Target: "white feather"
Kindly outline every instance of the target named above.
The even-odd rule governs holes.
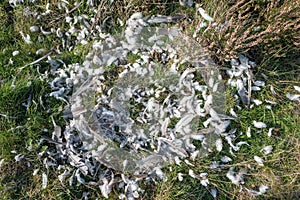
[[[220,121],[220,118],[217,113],[213,108],[210,108],[209,113],[212,119],[216,121]]]
[[[277,104],[275,101],[265,100],[265,102],[270,104],[275,105]]]
[[[34,170],[32,175],[35,176],[36,176],[39,171],[39,169],[36,169]]]
[[[183,181],[183,174],[182,173],[178,173],[177,177],[180,182]]]
[[[256,86],[252,86],[251,89],[253,91],[260,91],[262,89],[260,87]]]
[[[177,155],[176,157],[175,155],[174,160],[177,165],[180,165],[181,161],[179,157]]]
[[[202,17],[206,20],[210,22],[214,21],[214,19],[212,17],[208,15],[206,11],[202,8],[200,7],[198,10],[198,11]]]
[[[188,161],[190,160],[185,159],[184,161],[187,165],[192,166],[194,167],[195,165],[190,162]]]
[[[48,180],[47,176],[43,171],[42,176],[42,189],[45,189],[47,186]]]
[[[158,167],[155,167],[154,170],[155,170],[155,174],[161,179],[164,179],[165,175],[162,170]]]
[[[31,26],[30,29],[31,32],[38,32],[40,30],[38,26]]]
[[[1,159],[0,164],[0,170],[2,166],[5,160],[6,159]]]
[[[21,161],[24,157],[24,155],[23,154],[19,154],[14,157],[15,161],[16,162],[17,162]]]
[[[287,93],[286,96],[287,98],[293,101],[300,101],[300,95]]]
[[[265,86],[265,82],[263,81],[256,81],[255,80],[254,85],[261,87]]]
[[[218,152],[222,151],[223,146],[222,141],[222,139],[220,138],[218,139],[217,139],[215,143],[216,143],[216,147],[217,151],[220,151]]]
[[[199,150],[196,151],[192,153],[191,154],[190,158],[194,161],[197,157],[199,154]]]
[[[195,115],[193,114],[185,114],[187,115],[183,116],[175,126],[175,131],[178,131],[182,129],[182,127],[186,126],[187,125],[194,119]]]
[[[100,186],[99,186],[101,193],[102,194],[104,198],[108,198],[109,193],[111,192],[109,186],[108,188],[108,183],[107,179],[103,179],[104,184]]]
[[[266,105],[265,108],[271,110],[272,110],[272,106],[268,105]]]
[[[259,191],[253,190],[252,190],[245,188],[247,191],[255,196],[258,196],[263,194],[270,188],[268,186],[262,185],[259,187]]]
[[[19,54],[20,52],[19,51],[15,51],[11,54],[14,56],[20,55]]]
[[[259,188],[260,193],[263,194],[269,189],[269,187],[265,185],[261,185]]]
[[[270,85],[270,90],[272,94],[277,94],[275,90],[273,85]]]
[[[232,107],[230,110],[230,114],[234,117],[238,117],[236,113]]]
[[[244,181],[243,176],[246,172],[243,170],[239,171],[239,173],[235,173],[233,170],[233,168],[230,168],[226,175],[226,177],[230,180],[231,180],[232,183],[236,185],[240,185],[242,183],[243,185]]]
[[[40,29],[43,35],[49,35],[53,33],[49,31],[45,31],[41,26]]]
[[[211,188],[210,191],[210,192],[214,199],[215,198],[217,197],[217,190],[215,188]]]
[[[203,122],[204,127],[208,127],[209,123],[210,124],[212,120],[212,118],[208,118],[207,120]]]
[[[261,153],[262,152],[266,155],[271,153],[273,149],[274,148],[270,145],[268,146],[266,146],[261,149]]]
[[[261,128],[265,128],[268,126],[263,122],[258,122],[254,120],[253,123],[254,127],[261,129]]]
[[[198,179],[198,178],[195,173],[194,173],[192,169],[189,169],[189,176],[191,176],[193,178]]]
[[[274,127],[270,128],[269,129],[267,134],[270,138],[272,136],[272,132],[274,129]]]
[[[249,126],[246,133],[247,137],[249,137],[250,139],[251,135],[251,126]]]
[[[222,162],[225,163],[231,162],[233,160],[231,158],[227,156],[223,156],[221,159]]]
[[[58,176],[58,178],[61,183],[65,181],[64,180],[68,177],[66,176],[69,176],[70,172],[69,170],[65,170],[63,173]]]
[[[108,180],[105,178],[102,179],[103,183],[103,185],[99,186],[101,193],[105,198],[106,198],[110,197],[108,196],[109,194],[112,190],[112,186],[114,182],[114,175],[113,173],[110,181],[109,183]],[[126,178],[122,173],[123,176],[122,177],[123,180],[125,180],[124,182],[131,185],[129,180],[127,179]],[[127,190],[128,188],[128,184],[127,187],[124,189]]]
[[[207,187],[209,183],[208,179],[204,179],[200,181],[201,185],[205,186],[206,187]]]
[[[193,134],[194,135],[190,135],[191,139],[198,140],[202,140],[206,137],[205,136],[201,134],[197,135]]]
[[[293,86],[296,91],[300,92],[300,87],[295,85],[296,86]]]
[[[254,105],[261,105],[263,102],[257,99],[255,99],[251,100],[256,104]]]
[[[258,163],[259,166],[264,166],[263,161],[263,159],[262,158],[258,156],[254,156],[254,160]]]
[[[28,44],[32,44],[32,42],[30,37],[31,36],[27,34],[26,37],[22,31],[18,32],[22,35],[21,36],[26,43]]]

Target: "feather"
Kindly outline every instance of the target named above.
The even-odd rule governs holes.
[[[34,170],[32,175],[35,176],[36,176],[39,171],[39,169],[36,169]]]
[[[200,181],[201,185],[205,186],[206,188],[208,186],[209,182],[209,180],[208,179],[204,179]]]
[[[183,116],[175,126],[175,131],[181,132],[180,129],[181,131],[183,127],[186,126],[194,119],[195,115],[193,114],[185,114],[187,115]]]
[[[251,126],[249,126],[246,133],[247,137],[249,137],[250,139],[251,135]]]
[[[293,86],[296,91],[300,92],[300,87],[295,85],[296,86]]]
[[[183,181],[183,174],[182,173],[178,173],[177,177],[180,182]]]
[[[258,163],[259,166],[264,166],[263,161],[263,159],[262,158],[258,156],[254,156],[254,160]]]
[[[115,180],[114,178],[114,174],[112,174],[110,182],[107,182],[109,181],[105,178],[102,179],[103,183],[103,185],[99,186],[101,193],[105,198],[108,198],[109,193],[112,191],[112,187]],[[125,178],[127,181],[128,184],[129,180],[126,179],[124,175],[123,174],[122,179]]]
[[[230,180],[231,180],[232,183],[236,185],[239,185],[244,183],[244,178],[243,176],[247,173],[243,170],[240,170],[239,173],[234,172],[233,169],[234,168],[230,168],[226,175],[226,177]]]
[[[223,156],[221,159],[222,162],[225,163],[231,162],[233,160],[231,158],[227,156]]]
[[[273,85],[270,85],[270,90],[272,94],[277,94],[275,90]]]
[[[273,147],[269,145],[270,146],[267,146],[263,147],[260,151],[262,152],[266,155],[271,153],[273,149]]]
[[[220,121],[220,118],[217,113],[213,108],[210,108],[209,113],[212,119],[216,121]]]
[[[14,157],[15,161],[16,162],[17,162],[21,161],[24,157],[24,155],[23,154],[19,154]]]
[[[190,158],[194,161],[197,157],[199,154],[199,150],[196,151],[192,153],[191,154]]]
[[[28,44],[32,44],[32,42],[30,37],[31,36],[27,34],[26,37],[22,31],[18,32],[22,35],[21,36],[26,43]]]
[[[211,188],[210,191],[210,192],[214,199],[215,198],[217,197],[217,190],[215,188]]]
[[[30,29],[31,32],[38,32],[40,30],[38,26],[31,26]]]
[[[252,102],[256,103],[254,104],[257,105],[261,105],[263,102],[257,99],[252,99]]]
[[[157,176],[158,177],[163,180],[165,176],[165,175],[159,167],[155,167],[154,169],[155,173]]]
[[[14,51],[13,50],[12,55],[15,56],[19,55],[20,52],[18,51]]]
[[[206,11],[202,8],[200,7],[198,10],[198,11],[202,17],[206,20],[210,22],[214,21],[214,19],[212,17],[208,15]]]
[[[48,180],[47,176],[43,171],[42,176],[42,189],[45,189],[47,186]]]
[[[232,107],[230,110],[231,111],[229,111],[232,116],[237,118],[238,117],[236,113]]]
[[[181,161],[179,157],[177,155],[176,157],[175,155],[174,160],[177,165],[180,165]]]
[[[40,29],[43,35],[49,35],[53,33],[49,31],[45,31],[41,26]]]
[[[293,101],[300,101],[300,95],[287,93],[286,96],[287,98]]]
[[[186,6],[186,5],[191,7],[193,4],[193,0],[179,0],[180,5],[182,6]]]
[[[1,159],[0,162],[0,170],[2,166],[5,160],[6,159]]]
[[[58,179],[61,183],[64,182],[65,179],[70,175],[70,171],[69,170],[65,170],[62,174],[58,175]]]
[[[254,126],[255,127],[260,129],[265,128],[268,126],[263,122],[258,122],[254,120],[253,122]]]
[[[252,86],[251,89],[251,91],[260,91],[262,89],[260,87],[256,86]]]
[[[273,101],[267,100],[265,100],[265,102],[273,105],[276,105],[277,103]]]
[[[223,146],[222,141],[222,139],[220,138],[218,139],[217,139],[215,143],[216,143],[216,148],[218,152],[222,151]]]
[[[190,176],[195,179],[198,179],[198,176],[194,173],[192,169],[189,169],[189,174],[188,172],[189,176]]]
[[[82,179],[80,175],[80,171],[81,170],[77,169],[75,174],[75,178],[76,177],[78,182],[82,184],[85,184],[86,182],[83,178]]]
[[[262,185],[259,187],[259,191],[253,190],[252,190],[245,188],[248,192],[256,196],[262,195],[262,194],[266,193],[266,191],[270,188],[268,186]]]
[[[270,128],[269,129],[267,134],[270,138],[272,136],[272,132],[274,129],[274,127]]]
[[[255,80],[254,85],[261,87],[265,86],[265,82],[263,81],[256,81]]]
[[[192,166],[194,167],[195,165],[190,162],[186,159],[184,161],[187,165]]]

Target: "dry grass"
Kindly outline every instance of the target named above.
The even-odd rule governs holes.
[[[284,57],[291,52],[300,50],[300,1],[288,0],[277,1],[273,0],[269,1],[244,0],[228,1],[223,0],[219,1],[204,1],[203,6],[214,18],[218,25],[217,29],[213,28],[211,23],[208,29],[197,39],[207,46],[216,56],[220,60],[228,60],[232,57],[236,57],[238,53],[245,53],[247,52],[254,57],[262,59],[262,55],[267,55],[275,57]]]

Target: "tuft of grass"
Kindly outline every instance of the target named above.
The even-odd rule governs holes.
[[[300,3],[291,0],[275,1],[258,1],[254,0],[248,1],[244,0],[232,1],[225,1],[202,1],[201,4],[215,20],[219,24],[219,28],[216,29],[210,24],[208,28],[200,34],[199,40],[203,44],[207,46],[218,59],[220,61],[228,60],[232,57],[236,57],[238,53],[246,53],[257,61],[261,62],[265,55],[277,57],[285,57],[293,51],[299,52],[300,48],[300,42],[299,38],[300,30]],[[201,23],[202,20],[198,20],[197,24]]]

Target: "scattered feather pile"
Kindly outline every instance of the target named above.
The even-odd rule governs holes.
[[[138,186],[139,176],[146,175],[146,179],[164,179],[165,176],[161,169],[166,163],[173,162],[179,163],[183,161],[192,165],[191,161],[209,154],[216,148],[221,152],[222,144],[221,134],[225,132],[230,122],[230,117],[223,114],[225,105],[224,88],[221,76],[219,75],[217,67],[198,45],[198,49],[203,52],[194,52],[197,57],[192,57],[190,53],[176,42],[179,39],[185,42],[187,46],[193,43],[177,29],[156,28],[149,27],[147,22],[140,13],[134,13],[127,22],[124,38],[117,38],[109,34],[102,34],[101,39],[94,42],[92,51],[88,54],[85,62],[81,65],[70,65],[65,69],[69,74],[59,70],[59,76],[50,83],[55,91],[50,94],[55,97],[61,99],[67,97],[66,92],[74,85],[75,91],[69,99],[73,119],[63,134],[59,128],[53,134],[52,139],[57,142],[57,151],[56,157],[62,157],[73,166],[77,168],[75,175],[77,181],[83,184],[92,184],[85,181],[84,177],[95,177],[97,173],[102,173],[103,179],[100,188],[103,196],[107,197],[116,182],[120,182],[119,178],[121,177],[125,191],[124,195],[127,199],[138,198],[141,191]],[[138,57],[132,64],[127,58],[130,53]],[[209,185],[208,179],[203,175],[200,182],[205,186]],[[108,73],[111,66],[118,70],[116,74]],[[69,174],[64,171],[60,177],[61,181]],[[106,170],[96,170],[99,165],[105,166]],[[179,68],[185,63],[191,63],[184,69]],[[205,129],[199,129],[199,123],[203,123]],[[130,172],[132,180],[124,176]],[[199,141],[201,145],[196,146],[193,141]],[[158,55],[158,60],[153,60],[153,55]],[[208,83],[203,86],[200,81]],[[155,18],[150,18],[152,24]]]
[[[216,198],[217,190],[209,180],[209,172],[196,173],[193,169],[195,161],[217,151],[222,156],[210,165],[210,170],[226,171],[225,176],[234,184],[254,195],[263,195],[269,187],[262,185],[258,191],[248,189],[245,185],[245,176],[252,167],[242,168],[227,167],[234,162],[235,153],[249,143],[237,139],[242,133],[235,128],[228,129],[233,120],[241,120],[234,110],[266,104],[266,109],[272,109],[276,102],[265,100],[253,99],[252,94],[260,91],[268,85],[263,81],[253,79],[252,71],[256,64],[243,55],[231,59],[231,67],[225,71],[229,77],[227,84],[235,88],[237,92],[234,97],[236,101],[235,107],[230,109],[230,116],[225,115],[226,100],[225,95],[225,85],[218,67],[212,60],[207,52],[192,39],[183,34],[178,28],[165,28],[152,26],[161,23],[175,23],[184,17],[180,15],[144,17],[141,13],[135,13],[128,19],[122,36],[111,35],[102,30],[105,24],[93,27],[94,18],[90,19],[85,15],[71,16],[67,7],[68,1],[64,0],[57,4],[59,8],[66,11],[65,21],[70,29],[47,29],[34,25],[30,27],[28,33],[19,32],[25,43],[32,44],[30,33],[39,33],[43,36],[54,34],[61,40],[61,44],[51,50],[39,49],[36,53],[40,58],[29,65],[34,65],[45,59],[51,67],[51,74],[57,77],[50,82],[52,91],[49,96],[66,102],[69,108],[65,112],[65,117],[70,122],[62,129],[53,120],[54,130],[51,138],[42,138],[42,141],[55,145],[55,149],[50,148],[40,153],[45,169],[55,166],[60,174],[58,178],[61,183],[68,181],[70,185],[81,184],[98,187],[106,199],[114,188],[122,191],[118,199],[138,199],[144,191],[138,186],[141,181],[167,180],[163,167],[169,163],[188,165],[188,174],[178,173],[178,182],[189,176],[196,179]],[[52,57],[51,53],[74,49],[78,44],[85,45],[92,42],[92,48],[83,63],[76,63],[66,66],[63,61]],[[267,135],[271,137],[274,127],[269,128],[266,123],[253,120],[253,127],[247,127],[246,136],[251,138],[251,128],[257,131],[268,130]],[[215,21],[203,8],[197,6],[197,11],[205,21],[200,28]],[[254,156],[252,162],[263,168],[265,157]],[[273,146],[266,146],[261,149],[261,155],[267,155],[273,152]],[[47,187],[48,182],[47,173],[41,172],[43,189]],[[40,18],[49,15],[51,11],[48,3],[45,12],[36,15]],[[285,96],[293,101],[299,101],[299,94],[289,94]],[[182,6],[193,6],[193,0],[184,1],[180,0]],[[93,12],[97,12],[94,1],[87,1]],[[24,0],[9,0],[10,5],[16,6]],[[15,162],[20,162],[25,155],[19,154],[15,156]],[[11,56],[16,57],[21,53],[15,50]],[[299,86],[294,86],[295,93],[299,92]],[[39,170],[35,169],[32,174],[39,175]],[[48,74],[44,73],[42,78],[48,78]],[[80,6],[80,3],[74,3],[75,8]],[[83,197],[87,198],[88,193],[84,193]],[[275,94],[275,90],[271,86],[271,91]],[[0,166],[5,161],[1,159]]]
[[[229,153],[234,157],[236,152],[244,145],[249,145],[246,141],[234,142],[237,137],[236,129],[228,130],[230,123],[238,117],[232,108],[231,112],[232,116],[225,115],[225,87],[217,66],[203,49],[182,33],[176,28],[162,28],[150,27],[154,23],[171,22],[173,18],[164,16],[152,17],[147,20],[141,13],[135,13],[127,21],[124,36],[118,37],[101,32],[99,40],[94,41],[92,50],[87,56],[84,63],[64,66],[64,69],[57,68],[56,73],[58,77],[52,81],[51,85],[54,91],[50,95],[67,102],[70,106],[71,120],[64,132],[57,128],[52,138],[56,142],[57,152],[52,152],[52,157],[63,159],[75,168],[75,172],[69,167],[61,167],[62,173],[59,177],[60,182],[69,179],[70,184],[76,182],[89,185],[99,185],[102,195],[107,198],[113,187],[123,188],[124,193],[120,195],[120,199],[138,199],[143,191],[139,186],[139,181],[154,181],[158,179],[165,180],[165,175],[162,169],[166,163],[187,164],[190,168],[188,175],[199,180],[203,186],[210,188],[212,195],[216,196],[216,189],[210,186],[207,173],[195,174],[192,169],[195,160],[210,154],[215,151],[224,152],[224,143],[229,144]],[[226,71],[230,78],[228,83],[237,88],[239,98],[244,105],[249,106],[251,98],[251,91],[257,91],[266,84],[262,81],[254,81],[252,77],[252,69],[256,65],[243,55],[239,55],[239,59],[232,59],[232,68]],[[234,172],[234,168],[230,168],[226,175],[235,185],[243,185],[247,168],[238,172]],[[211,169],[225,169],[224,164],[232,162],[232,157],[225,156],[211,165]],[[267,126],[262,122],[253,121],[254,127],[260,129]],[[263,166],[263,159],[255,155],[254,159],[259,166]],[[187,174],[178,173],[178,180],[182,181]],[[261,151],[267,154],[271,152],[270,148],[266,147]],[[250,126],[246,136],[251,137]],[[133,56],[135,60],[129,60],[127,56]],[[198,51],[190,53],[191,47]],[[201,129],[199,123],[206,127]],[[124,175],[130,173],[130,178]],[[182,43],[178,44],[179,39]]]

